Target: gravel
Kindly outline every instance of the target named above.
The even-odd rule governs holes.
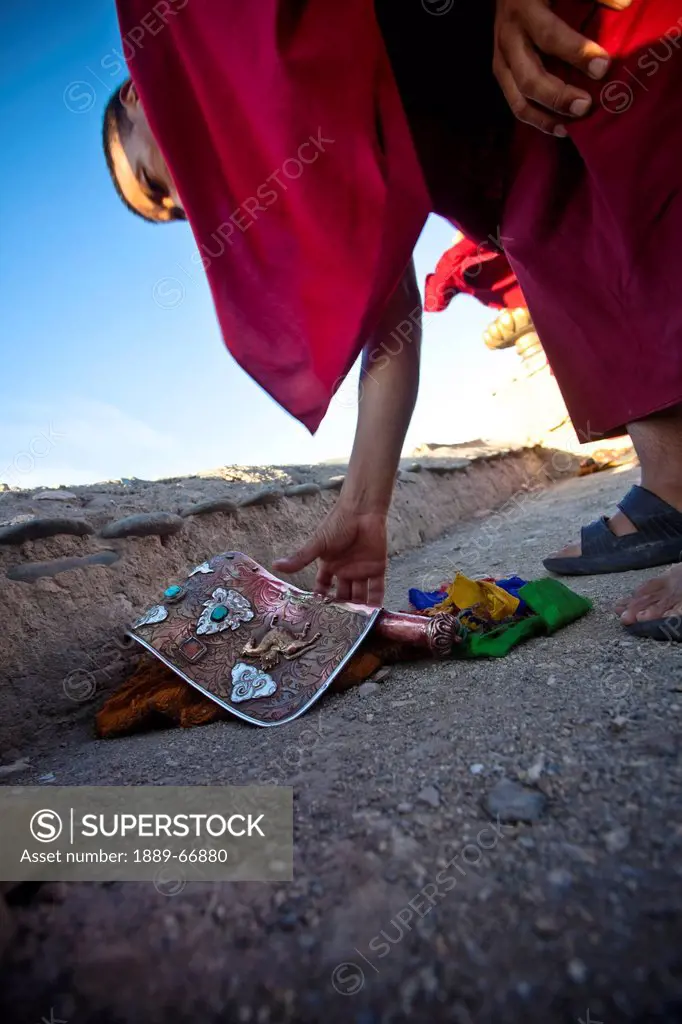
[[[316,709],[282,729],[253,730],[232,722],[97,742],[89,719],[65,728],[50,743],[13,754],[31,757],[31,769],[16,778],[29,785],[52,771],[60,784],[247,784],[272,774],[295,791],[295,875],[292,883],[192,883],[171,899],[148,884],[69,884],[63,901],[12,900],[13,931],[0,988],[0,1020],[22,1024],[52,1018],[87,1024],[120,1021],[274,1024],[422,1024],[572,1024],[589,1019],[610,1024],[678,1024],[682,1011],[681,648],[628,637],[612,613],[614,601],[654,572],[576,579],[570,584],[595,602],[592,614],[552,637],[536,639],[501,660],[396,665],[371,700],[372,720],[359,690],[326,695]],[[619,471],[570,481],[487,519],[463,524],[455,533],[392,561],[388,607],[405,608],[407,589],[430,575],[485,574],[494,558],[505,574],[539,577],[542,557],[578,535],[580,525],[610,511],[636,477]],[[542,751],[545,765],[533,786],[513,784],[543,812],[532,821],[497,822],[485,805],[502,780],[526,780]],[[418,799],[431,786],[440,794],[438,807]]]

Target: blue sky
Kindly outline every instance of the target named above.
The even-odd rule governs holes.
[[[228,464],[311,462],[348,456],[356,417],[352,385],[344,387],[315,438],[277,406],[236,366],[223,345],[200,267],[190,261],[195,247],[187,224],[150,226],[124,210],[110,184],[100,147],[101,114],[109,94],[124,76],[113,0],[71,0],[65,4],[45,4],[43,0],[26,0],[1,10],[0,123],[4,148],[0,169],[0,480],[18,486],[85,483],[124,476],[149,478],[185,474]],[[493,314],[472,300],[460,296],[447,312],[427,317],[421,393],[406,448],[423,441],[459,441],[486,434],[486,399],[496,383],[509,374],[512,353],[488,353],[479,337]],[[452,240],[452,226],[432,217],[415,253],[420,284]],[[155,282],[170,276],[184,280],[183,300],[173,309],[161,308],[152,297]]]

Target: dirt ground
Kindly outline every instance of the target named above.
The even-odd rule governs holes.
[[[11,782],[30,785],[52,772],[54,784],[247,784],[270,772],[295,790],[295,881],[275,884],[193,883],[169,897],[148,884],[53,884],[14,896],[17,926],[0,985],[0,1019],[15,1024],[64,1021],[74,1024],[323,1022],[327,1024],[446,1021],[467,1024],[670,1022],[682,1020],[682,779],[679,718],[682,707],[682,652],[677,645],[635,640],[623,631],[610,608],[647,573],[576,579],[572,585],[596,604],[591,615],[554,637],[532,641],[503,660],[394,667],[381,684],[325,697],[310,714],[282,729],[256,730],[237,722],[98,743],[84,722],[64,730]],[[470,573],[539,577],[542,557],[576,535],[580,524],[608,510],[636,476],[630,470],[573,480],[475,521],[392,562],[387,605],[404,609],[409,585],[430,586],[459,568]],[[522,783],[545,800],[535,823],[491,828],[486,799],[502,777]]]

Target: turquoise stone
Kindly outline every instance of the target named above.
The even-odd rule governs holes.
[[[167,588],[164,592],[164,596],[167,598],[173,598],[178,596],[181,592],[182,588],[178,585],[174,585]]]
[[[212,610],[210,617],[212,621],[219,622],[223,621],[229,614],[228,609],[224,606],[220,605]]]

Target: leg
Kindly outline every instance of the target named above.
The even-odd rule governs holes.
[[[682,512],[682,407],[678,406],[628,425],[628,430],[641,464],[641,485]],[[635,528],[628,518],[619,510],[608,521],[609,528],[617,536],[624,536],[635,532]],[[578,557],[581,552],[580,544],[573,544],[566,547],[554,557]]]

